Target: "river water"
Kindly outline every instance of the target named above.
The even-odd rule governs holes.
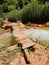
[[[38,41],[36,40],[41,41],[49,42],[49,30],[46,31],[41,29],[35,29],[31,28],[33,29],[24,29],[24,31],[29,37],[30,38],[34,41]]]
[[[23,30],[27,35],[31,40],[32,38],[32,40],[37,42],[38,41],[39,43],[39,40],[42,44],[44,42],[45,43],[49,43],[49,30],[45,31],[46,30],[36,29],[30,28],[32,29],[25,29]],[[10,33],[5,33],[1,35],[0,36],[0,43],[7,43],[11,40],[12,36],[12,34]]]
[[[8,33],[1,34],[0,37],[0,44],[7,43],[11,41],[12,35],[12,34],[8,32]]]

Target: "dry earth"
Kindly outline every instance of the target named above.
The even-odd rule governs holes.
[[[25,49],[24,51],[24,55],[22,55],[22,53],[18,51],[17,52],[18,47],[19,46],[15,45],[8,47],[5,51],[1,52],[0,53],[0,65],[49,65],[49,49],[44,47],[39,44],[35,43],[37,44],[31,48],[34,49],[32,51],[28,51],[28,49]]]

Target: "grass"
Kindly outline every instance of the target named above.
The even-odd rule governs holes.
[[[49,42],[44,41],[40,41],[39,44],[43,45],[45,47],[49,48]]]
[[[37,40],[37,38],[35,42],[32,38],[30,38],[32,41],[42,45],[43,46],[49,48],[49,41]]]
[[[6,43],[2,46],[0,46],[0,52],[1,52],[5,50],[7,50],[5,49],[11,45],[8,43],[6,45]]]
[[[3,54],[3,57],[2,57],[4,61],[4,65],[9,65],[11,61],[12,61],[15,56],[17,52],[17,50],[14,50],[10,52],[5,52],[7,53]]]
[[[5,38],[0,38],[0,52],[5,51],[3,50],[7,50],[5,49],[11,45],[11,37],[6,38],[8,37],[3,37]]]
[[[30,26],[31,26],[31,22],[29,22],[25,25]]]
[[[5,37],[0,39],[0,52],[3,51],[8,47],[19,43],[16,39],[15,41],[15,38],[12,36],[8,37]],[[20,48],[20,50],[21,50],[21,49]]]

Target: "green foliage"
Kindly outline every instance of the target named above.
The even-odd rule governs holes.
[[[15,6],[11,5],[9,6],[8,7],[9,12],[10,11],[15,10]]]
[[[3,34],[4,30],[5,29],[0,28],[0,35]]]
[[[30,26],[31,24],[31,22],[29,22],[28,21],[27,26]]]
[[[47,21],[49,21],[49,2],[47,2],[45,4],[39,4],[39,2],[34,0],[32,3],[29,3],[27,6],[24,7],[22,10],[15,10],[10,13],[9,13],[9,18],[8,19],[12,18],[11,19],[14,19],[13,21],[16,20],[17,17],[17,20],[19,19],[20,20],[24,23],[28,23],[28,21],[34,22],[33,23],[37,22],[37,23],[43,23]],[[15,18],[15,19],[14,18]],[[12,20],[11,20],[12,21]]]
[[[7,17],[8,15],[8,21],[12,22],[16,22],[20,17],[20,12],[22,11],[13,10],[15,11],[13,11],[9,13],[8,13]]]
[[[47,3],[45,3],[45,5],[41,13],[42,20],[45,21],[49,21],[49,2]]]
[[[22,12],[21,19],[23,23],[28,23],[28,21],[30,21],[34,23],[37,23],[35,22],[40,23],[46,23],[44,22],[49,21],[49,2],[47,2],[44,4],[39,4],[39,2],[34,0],[33,2],[29,4],[25,7],[22,9]]]
[[[48,0],[37,0],[41,3],[44,3]]]
[[[0,22],[3,22],[3,18],[0,18]]]
[[[23,1],[22,0],[18,0],[18,5],[22,10],[23,6],[23,2],[22,4]]]
[[[3,19],[4,18],[0,18],[0,27],[4,24]]]
[[[15,22],[17,21],[17,19],[15,13],[13,11],[12,15],[11,12],[8,18],[8,21],[12,22],[10,21]]]
[[[45,4],[45,2],[49,2],[49,0],[38,0],[41,4]]]
[[[38,2],[33,1],[35,2],[29,4],[25,7],[22,9],[22,14],[21,18],[23,22],[24,20],[26,24],[28,21],[34,21],[35,20],[36,21],[37,20],[39,11],[38,10]]]
[[[2,5],[0,3],[0,14],[3,10],[2,9]]]
[[[4,0],[0,0],[0,4],[3,4],[4,2]]]
[[[2,8],[3,6],[3,12],[8,12],[8,4],[7,3],[3,3]]]
[[[8,44],[10,43],[6,44],[2,46],[0,46],[0,52],[4,51],[4,50],[11,45]]]
[[[28,23],[28,21],[30,21],[34,23],[36,22],[39,23],[44,23],[45,21],[49,21],[49,0],[4,0],[2,1],[0,0],[0,17],[7,18],[8,18],[8,20],[13,22],[14,21],[18,20],[18,19],[22,21],[24,23]],[[8,13],[8,17],[7,15]],[[41,3],[40,4],[40,2],[41,2]],[[44,3],[44,4],[43,5],[43,3]],[[21,10],[20,11],[20,9],[21,9]]]

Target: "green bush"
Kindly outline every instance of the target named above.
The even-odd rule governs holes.
[[[0,5],[0,9],[2,9],[1,7],[3,6],[3,10],[4,12],[8,12],[8,13],[2,13],[2,14],[0,13],[1,14],[0,17],[3,17],[4,18],[4,17],[8,17],[8,19],[9,21],[16,22],[16,20],[21,20],[24,23],[32,22],[32,23],[45,23],[46,21],[49,21],[49,2],[45,2],[45,4],[40,4],[38,0],[22,0],[22,2],[20,3],[20,0],[18,4],[18,1],[17,0],[12,0],[11,1],[10,0],[8,1],[6,0],[7,2],[6,3],[3,3],[3,5]],[[26,2],[29,2],[28,5],[25,4]],[[9,2],[12,2],[13,4],[10,4]],[[14,4],[15,1],[17,2]],[[14,5],[16,6],[14,7]],[[21,6],[19,6],[20,4]],[[21,4],[23,4],[21,5]],[[22,6],[23,5],[23,7]],[[16,10],[16,9],[18,9]],[[0,10],[0,11],[2,11]],[[8,4],[7,3],[8,3]],[[5,6],[6,5],[6,6]],[[26,5],[26,6],[25,5]],[[22,9],[21,9],[22,8]],[[20,10],[21,9],[21,10]],[[9,12],[8,12],[9,11]]]
[[[33,23],[44,23],[48,21],[49,21],[49,2],[47,2],[44,4],[39,4],[39,2],[38,1],[34,2],[36,1],[34,0],[35,1],[31,3],[26,6],[22,9],[21,19],[23,23],[28,23],[28,21],[31,21]]]
[[[28,4],[27,6],[22,9],[22,12],[21,19],[24,23],[27,23],[29,21],[33,21],[34,22],[35,20],[36,22],[39,15],[39,7],[38,2],[33,3],[35,2]],[[25,21],[26,22],[24,22],[24,21]]]
[[[10,15],[10,17],[8,19],[9,22],[16,22],[17,20],[16,16],[14,15],[16,14],[14,14]]]
[[[41,13],[41,17],[42,21],[46,22],[49,21],[49,2],[48,2],[46,3],[45,3],[44,7]]]
[[[31,22],[29,22],[28,21],[27,26],[30,26],[31,24]]]
[[[3,19],[4,18],[0,18],[0,27],[4,24]]]
[[[7,17],[8,15],[8,21],[13,22],[15,22],[20,19],[20,12],[22,11],[17,10],[19,11],[15,10],[13,11],[9,13],[8,13]]]
[[[3,18],[3,20],[7,19],[7,16],[6,15],[8,14],[2,13],[0,14],[0,18]]]
[[[15,6],[11,5],[9,6],[8,7],[9,12],[10,11],[15,10]]]
[[[2,8],[3,8],[3,12],[8,12],[8,4],[7,3],[3,3]]]
[[[3,10],[2,9],[2,5],[0,3],[0,14]]]
[[[0,18],[0,27],[2,27],[3,23],[4,25],[3,19],[4,18]]]

